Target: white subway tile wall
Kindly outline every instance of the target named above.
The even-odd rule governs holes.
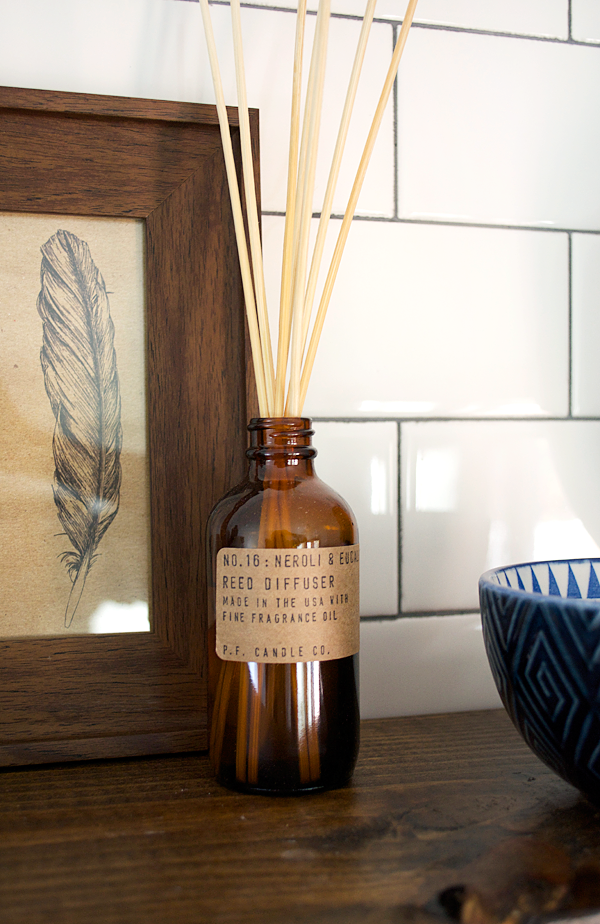
[[[505,563],[568,557],[600,556],[600,479],[597,474],[600,451],[600,422],[576,420],[404,422],[401,426],[402,468],[402,560],[401,611],[408,613],[475,610],[478,606],[477,581],[482,572]]]
[[[399,217],[596,231],[600,217],[600,123],[590,115],[600,105],[600,56],[597,49],[560,41],[548,41],[440,30],[416,29],[407,50],[399,85],[398,157]]]
[[[426,619],[406,617],[400,620],[380,622],[363,620],[361,626],[361,713],[364,718],[495,708],[501,705],[483,650],[481,622],[478,614],[458,614],[451,617],[431,616]]]
[[[396,423],[388,422],[317,422],[314,426],[315,431],[314,444],[319,448],[315,466],[318,476],[336,489],[351,507],[358,523],[361,548],[360,575],[361,597],[361,615],[394,615],[398,613],[398,431]]]
[[[328,314],[307,397],[307,409],[313,416],[347,418],[524,416],[529,415],[560,416],[568,414],[569,318],[563,307],[569,302],[569,235],[526,231],[419,223],[355,221],[350,234]],[[284,216],[266,216],[263,222],[267,292],[275,324],[279,288]],[[332,246],[341,222],[333,221]]]
[[[356,507],[363,544],[363,714],[370,715],[487,707],[498,702],[487,668],[477,613],[477,577],[484,568],[519,560],[596,553],[600,544],[600,310],[600,4],[593,0],[420,0],[394,97],[387,110],[338,279],[305,410],[315,418],[318,471]],[[175,0],[0,0],[0,82],[8,85],[206,102],[214,100],[197,1]],[[272,314],[276,313],[284,203],[293,28],[292,0],[261,0],[243,8],[249,101],[261,111],[261,168],[265,259]],[[329,252],[406,4],[380,0],[344,172],[335,202]],[[326,116],[322,127],[322,154],[331,150],[364,0],[333,0]],[[226,3],[211,6],[229,103],[236,104]],[[318,190],[323,191],[327,165],[318,169]]]

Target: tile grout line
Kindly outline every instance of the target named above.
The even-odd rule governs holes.
[[[595,236],[600,235],[600,229],[587,229],[560,227],[543,227],[536,225],[528,225],[493,223],[489,222],[442,219],[405,218],[374,215],[355,215],[353,221],[369,223],[415,225],[433,227],[474,228],[488,230],[518,231],[547,234],[585,234]],[[264,217],[285,218],[285,211],[266,209],[260,213]],[[331,213],[331,220],[343,220],[343,214]],[[316,219],[320,218],[320,212],[314,212],[311,218]]]
[[[443,609],[415,611],[390,615],[383,615],[367,616],[361,617],[361,622],[365,623],[378,622],[394,622],[409,618],[426,619],[433,617],[446,617],[476,615],[480,614],[480,607],[475,608]]]

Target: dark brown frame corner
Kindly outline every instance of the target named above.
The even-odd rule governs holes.
[[[149,457],[151,493],[152,633],[0,640],[0,764],[9,765],[193,750],[206,747],[206,606],[204,528],[211,506],[243,473],[247,421],[253,410],[247,402],[248,355],[239,268],[218,124],[214,106],[0,88],[0,211],[144,219],[146,228],[147,369]],[[230,124],[239,168],[237,112],[230,110]],[[258,148],[258,113],[251,112],[254,145]]]

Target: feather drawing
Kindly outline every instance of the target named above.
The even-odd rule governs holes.
[[[55,469],[53,492],[58,518],[73,548],[61,555],[72,582],[64,617],[65,627],[70,626],[76,613],[90,569],[95,561],[99,544],[118,512],[121,482],[120,456],[122,441],[120,392],[114,344],[114,328],[104,281],[92,258],[87,244],[69,231],[59,230],[42,246],[41,285],[37,305],[43,324],[43,343],[40,356],[46,390],[55,419],[53,446]]]

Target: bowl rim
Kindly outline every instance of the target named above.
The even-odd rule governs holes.
[[[537,602],[546,601],[554,603],[561,603],[568,606],[600,608],[600,597],[583,598],[577,597],[564,597],[560,595],[538,593],[518,587],[507,587],[492,580],[492,576],[499,572],[538,565],[555,565],[591,563],[598,565],[600,571],[600,557],[594,556],[582,556],[582,557],[536,560],[497,566],[484,572],[479,579],[479,590],[485,587],[504,594],[518,596],[519,598],[532,600]]]

